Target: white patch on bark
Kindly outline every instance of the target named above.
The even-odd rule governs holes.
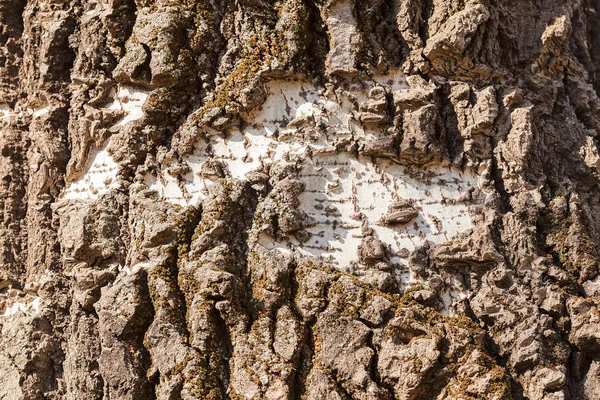
[[[27,315],[33,315],[39,312],[39,308],[41,304],[41,297],[37,297],[34,299],[26,303],[19,302],[15,302],[10,306],[6,308],[4,314],[2,314],[2,317],[9,318],[15,315],[20,312],[21,312]]]
[[[74,182],[66,189],[63,199],[68,200],[76,199],[81,200],[95,200],[110,190],[118,187],[117,179],[118,165],[109,154],[106,147],[101,150],[96,150],[91,152],[91,159],[88,167],[82,177]]]
[[[149,269],[154,265],[149,261],[136,261],[138,262],[134,262],[131,266],[125,266],[121,268],[120,268],[119,272],[122,274],[126,275],[130,275],[138,273],[140,270],[145,269]]]
[[[116,99],[106,108],[113,110],[119,110],[125,113],[124,117],[113,126],[117,127],[126,125],[127,123],[143,118],[143,113],[142,108],[150,92],[127,86],[123,86],[119,88]]]
[[[27,110],[28,114],[32,116],[33,119],[39,118],[49,113],[50,109],[50,105],[40,106],[42,107],[28,108]]]
[[[376,237],[388,246],[393,256],[391,261],[398,261],[428,240],[435,243],[441,243],[450,240],[459,233],[471,227],[471,218],[466,204],[457,201],[478,183],[474,174],[439,166],[427,169],[427,178],[417,179],[418,174],[405,167],[380,158],[374,163],[365,157],[357,159],[349,154],[313,158],[313,162],[304,166],[299,176],[306,184],[306,191],[300,195],[301,209],[314,219],[316,224],[305,229],[313,236],[300,247],[293,239],[289,242],[304,253],[329,257],[341,268],[358,259],[356,251],[361,241],[361,223],[366,220]],[[405,225],[383,226],[380,222],[392,202],[399,199],[412,200],[420,215],[415,220]]]
[[[91,151],[89,157],[90,160],[88,166],[82,176],[78,179],[70,184],[64,193],[63,200],[95,200],[107,192],[118,187],[117,177],[119,166],[108,152],[109,143],[102,149]],[[124,86],[119,88],[116,99],[106,107],[111,110],[119,110],[125,113],[124,117],[115,123],[114,127],[121,127],[131,122],[143,118],[143,113],[142,108],[150,92],[139,90],[128,86]]]
[[[13,112],[9,105],[5,103],[0,103],[0,122],[1,124],[3,120],[8,120]],[[0,139],[3,135],[3,132],[0,128]]]
[[[0,120],[4,119],[9,118],[12,113],[12,110],[8,104],[4,103],[3,103],[1,104],[0,105]]]
[[[467,296],[467,292],[460,290],[453,289],[451,290],[447,290],[440,295],[443,304],[445,309],[441,310],[441,314],[445,316],[452,316],[456,315],[452,308],[453,303],[457,300],[459,301],[464,300]]]
[[[300,82],[272,81],[267,84],[268,98],[260,108],[246,118],[252,124],[241,132],[235,130],[226,136],[214,130],[196,143],[195,152],[183,159],[191,171],[181,176],[172,176],[167,173],[170,165],[164,165],[159,177],[147,176],[146,183],[149,188],[156,190],[159,196],[169,202],[181,205],[196,205],[208,196],[209,187],[222,171],[224,175],[239,179],[245,179],[249,173],[283,160],[295,160],[301,167],[299,178],[306,184],[306,190],[300,197],[300,208],[316,222],[305,229],[312,235],[308,242],[302,243],[291,237],[278,241],[261,235],[258,242],[268,248],[295,249],[307,255],[326,257],[343,269],[357,260],[357,249],[362,239],[360,226],[365,220],[373,230],[376,237],[389,247],[392,262],[404,262],[407,254],[428,240],[437,243],[448,241],[471,227],[472,223],[467,204],[461,200],[471,188],[478,187],[478,172],[470,170],[463,171],[440,165],[418,170],[403,166],[383,158],[357,157],[351,153],[336,151],[335,144],[345,140],[368,140],[374,132],[366,131],[356,118],[357,104],[367,100],[368,90],[377,84],[396,90],[407,88],[404,76],[398,73],[387,76],[381,76],[363,85],[354,85],[345,93],[326,91]],[[392,201],[400,199],[411,200],[420,215],[407,225],[383,226],[380,222]]]

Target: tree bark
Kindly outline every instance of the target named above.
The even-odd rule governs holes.
[[[600,280],[598,268],[600,236],[600,98],[600,2],[596,0],[537,1],[519,0],[0,0],[0,399],[310,399],[600,399]]]

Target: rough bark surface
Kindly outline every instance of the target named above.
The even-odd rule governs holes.
[[[600,399],[600,152],[600,0],[0,0],[0,399],[272,399],[339,400],[354,399]]]

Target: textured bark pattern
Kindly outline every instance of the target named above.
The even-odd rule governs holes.
[[[0,399],[328,399],[600,399],[600,281],[598,266],[600,238],[600,98],[600,1],[589,0],[0,0]]]

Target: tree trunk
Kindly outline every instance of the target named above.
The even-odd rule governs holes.
[[[0,0],[0,399],[138,400],[143,399],[268,399],[273,400],[426,399],[600,399],[600,153],[600,1],[589,0]]]

